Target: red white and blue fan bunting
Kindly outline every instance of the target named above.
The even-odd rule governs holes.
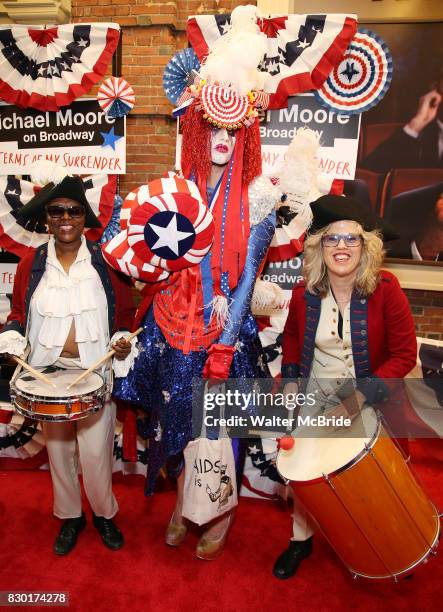
[[[26,204],[41,189],[30,182],[17,179],[14,175],[0,177],[0,247],[20,257],[26,255],[30,250],[47,242],[49,237],[43,226],[35,231],[30,231],[24,228],[17,220],[17,215],[22,206]],[[90,229],[85,232],[86,237],[93,241],[99,240],[112,215],[117,182],[115,175],[94,175],[82,178],[85,185],[87,200],[104,228]]]
[[[392,80],[393,66],[392,58],[387,46],[381,38],[373,32],[361,28],[353,39],[342,61],[333,70],[321,88],[314,93],[320,103],[330,109],[351,114],[359,114],[376,105],[384,96]]]
[[[123,230],[103,248],[105,258],[112,266],[128,275],[138,279],[150,282],[161,280],[167,277],[169,273],[200,263],[211,247],[214,234],[214,225],[212,215],[206,206],[196,185],[191,181],[183,179],[171,172],[167,176],[144,185],[129,194],[123,203],[121,223]]]
[[[134,106],[135,100],[135,96],[133,88],[128,84],[126,80],[120,77],[111,77],[105,81],[100,87],[97,94],[97,99],[103,111],[112,117],[116,118],[125,116],[131,111]]]
[[[192,85],[194,78],[192,74],[193,70],[198,71],[200,67],[200,63],[195,52],[192,48],[187,48],[176,53],[168,63],[163,74],[163,85],[165,93],[170,102],[175,105],[180,97],[188,86]]]
[[[91,23],[89,24],[68,24],[47,28],[46,26],[6,25],[0,26],[0,99],[23,108],[31,107],[44,111],[56,111],[88,92],[105,74],[118,43],[120,34],[119,24],[107,23]]]
[[[348,14],[299,15],[295,14],[258,19],[257,24],[267,37],[267,50],[259,68],[267,74],[263,90],[271,95],[269,108],[282,108],[286,106],[288,96],[319,88],[332,70],[340,61],[356,31],[357,26],[356,15]],[[215,41],[230,29],[230,15],[207,15],[189,17],[187,25],[188,39],[200,60],[204,58]]]

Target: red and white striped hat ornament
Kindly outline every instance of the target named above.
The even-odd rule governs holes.
[[[177,271],[200,263],[211,247],[214,234],[214,224],[211,212],[206,206],[195,184],[172,173],[140,187],[128,195],[122,205],[121,222],[122,231],[104,247],[104,258],[113,266],[130,276],[151,282],[165,279],[170,272]]]

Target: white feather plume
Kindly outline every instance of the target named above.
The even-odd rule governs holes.
[[[283,291],[280,286],[275,283],[258,278],[255,284],[251,301],[251,310],[253,314],[260,315],[268,315],[274,311],[283,308],[285,301],[285,296]]]
[[[249,91],[263,89],[265,74],[257,70],[266,50],[266,37],[260,30],[256,22],[259,15],[257,7],[250,5],[236,7],[231,14],[231,26],[230,30],[214,42],[206,59],[200,70],[200,76],[210,84],[217,84],[230,87],[242,95],[246,95]]]
[[[297,130],[286,152],[284,165],[277,176],[281,191],[286,195],[286,199],[282,204],[289,207],[291,211],[297,213],[297,222],[307,228],[312,224],[312,212],[309,204],[317,199],[321,194],[319,187],[319,168],[318,153],[320,146],[320,136],[319,132],[304,127]]]
[[[210,317],[211,321],[215,316],[218,326],[225,327],[229,320],[229,304],[228,300],[225,296],[221,295],[215,295],[212,301],[212,307]]]
[[[43,186],[50,182],[57,184],[61,182],[68,174],[65,168],[62,167],[47,159],[43,159],[33,163],[30,167],[30,172],[31,180],[35,185]]]

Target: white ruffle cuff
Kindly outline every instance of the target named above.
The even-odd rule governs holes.
[[[118,360],[113,357],[113,369],[115,377],[125,377],[129,372],[135,360],[139,354],[139,350],[137,346],[138,338],[136,337],[131,340],[131,351],[127,357],[123,360]],[[127,338],[130,336],[130,332],[126,331],[119,331],[114,334],[111,339],[110,343],[112,349],[112,345],[121,338]]]
[[[24,353],[27,345],[27,341],[25,337],[17,331],[13,330],[8,330],[0,334],[0,353],[7,353],[21,357]]]

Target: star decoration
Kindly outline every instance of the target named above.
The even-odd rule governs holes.
[[[255,444],[254,446],[248,447],[248,450],[251,455],[256,454],[260,452],[260,450]]]
[[[19,195],[15,189],[13,190],[8,190],[6,193],[6,195],[12,195],[16,196]]]
[[[243,343],[239,340],[238,339],[235,345],[235,351],[241,353],[242,351]]]
[[[158,442],[159,441],[161,441],[162,435],[162,428],[160,424],[159,422],[156,428],[154,428],[155,436],[154,440]]]
[[[155,344],[155,347],[159,349],[160,355],[162,355],[166,347],[166,345],[162,342],[161,341],[157,341]],[[164,390],[163,393],[166,393]]]
[[[162,227],[152,223],[149,223],[149,227],[157,234],[158,238],[157,242],[150,248],[153,251],[162,247],[168,247],[175,255],[179,256],[179,242],[193,235],[191,232],[183,232],[177,229],[177,216],[174,214],[166,227]]]
[[[82,38],[80,38],[80,39],[77,43],[78,46],[82,47],[86,47],[88,45],[88,41]]]
[[[271,73],[278,72],[279,70],[277,63],[273,60],[271,60],[267,66],[267,70]]]
[[[341,71],[340,74],[344,75],[348,78],[348,82],[350,83],[355,75],[359,75],[360,73],[359,71],[354,68],[354,62],[348,62],[347,60],[346,65],[346,69]]]
[[[230,22],[227,22],[221,26],[222,30],[222,31],[223,36],[225,34],[232,29],[232,26]]]
[[[41,65],[38,70],[38,76],[42,76],[43,75],[45,71],[45,67],[42,65]]]
[[[304,40],[305,41],[299,40],[298,44],[297,46],[301,48],[307,48],[305,47],[310,46],[310,43],[308,41]]]
[[[115,151],[115,142],[123,137],[121,136],[115,135],[114,131],[114,127],[112,127],[110,131],[108,133],[104,132],[100,132],[100,133],[103,138],[103,142],[102,147],[109,146],[111,146],[114,151]]]

